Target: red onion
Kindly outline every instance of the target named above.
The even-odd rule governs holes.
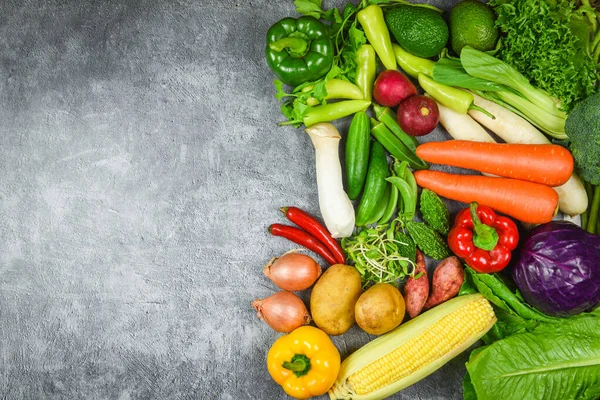
[[[297,296],[290,292],[282,291],[274,294],[264,299],[255,300],[251,305],[256,309],[258,318],[263,320],[273,329],[279,332],[288,333],[299,327],[310,323],[311,319],[307,309],[302,300]]]

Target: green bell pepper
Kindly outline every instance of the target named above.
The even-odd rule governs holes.
[[[334,55],[334,48],[329,33],[328,27],[314,17],[304,16],[297,19],[284,18],[269,28],[266,39],[266,57],[268,65],[283,83],[290,86],[296,86],[303,83],[317,80],[326,75],[332,66]]]

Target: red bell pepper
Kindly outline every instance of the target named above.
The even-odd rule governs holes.
[[[471,203],[470,207],[462,210],[457,214],[455,223],[448,235],[448,244],[453,253],[464,260],[468,266],[480,273],[491,273],[500,271],[507,266],[511,258],[511,252],[517,247],[519,236],[516,224],[510,219],[503,216],[499,216],[489,207],[475,203]]]

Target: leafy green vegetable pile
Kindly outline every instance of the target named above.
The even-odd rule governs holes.
[[[597,399],[600,394],[600,309],[568,318],[554,318],[545,315],[527,305],[518,291],[514,293],[498,275],[478,274],[467,267],[465,283],[461,289],[461,295],[479,291],[493,304],[498,321],[483,339],[487,346],[473,350],[466,365],[467,371],[463,384],[464,400],[505,399]]]
[[[562,101],[562,108],[566,111],[571,110],[576,102],[596,92],[598,83],[600,52],[600,32],[594,8],[589,5],[589,1],[583,1],[581,7],[575,8],[573,1],[521,0],[492,0],[488,3],[493,6],[498,16],[496,24],[505,35],[499,51],[496,56],[522,72],[535,86],[545,90]]]
[[[415,277],[416,270],[414,264],[416,249],[415,245],[409,236],[396,232],[397,220],[388,225],[379,225],[375,227],[363,229],[356,236],[342,239],[342,245],[354,267],[359,271],[364,288],[377,283],[388,283],[395,284],[400,279],[404,279],[410,276]]]

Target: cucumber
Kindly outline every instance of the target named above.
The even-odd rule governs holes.
[[[359,197],[363,187],[367,173],[369,161],[370,141],[370,123],[367,114],[363,111],[356,113],[352,120],[347,137],[345,152],[346,183],[348,196],[351,200],[355,200]]]
[[[388,183],[384,192],[384,194],[377,206],[364,225],[370,225],[378,222],[383,216],[387,208],[387,206],[390,200],[391,192],[391,184]]]
[[[356,221],[357,226],[365,226],[377,208],[384,195],[387,183],[386,179],[388,176],[388,165],[385,150],[379,142],[374,141],[371,145],[369,162],[365,184],[363,193],[357,210]]]

